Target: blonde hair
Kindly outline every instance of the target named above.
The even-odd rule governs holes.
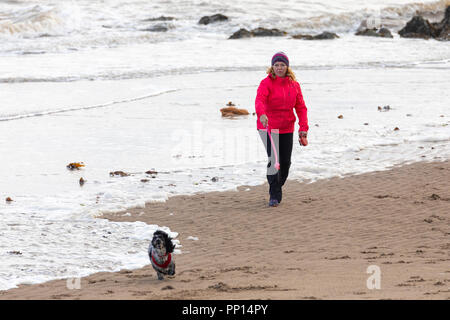
[[[296,78],[295,74],[291,68],[289,66],[287,69],[286,76],[290,78],[293,81],[297,81]],[[273,66],[272,66],[267,69],[267,74],[270,74],[273,79],[275,79],[276,75],[274,71]]]

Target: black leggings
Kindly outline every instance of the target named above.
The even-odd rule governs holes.
[[[276,157],[273,151],[271,141],[269,136],[266,131],[260,130],[258,131],[266,149],[269,160],[267,167],[267,178],[269,185],[269,189],[270,199],[275,199],[281,202],[282,198],[282,188],[288,176],[291,163],[291,157],[293,145],[293,133],[280,134],[272,132],[271,134],[278,156],[278,160],[280,164],[280,171],[275,168]]]

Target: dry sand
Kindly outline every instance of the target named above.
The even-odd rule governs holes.
[[[267,185],[249,188],[240,187],[238,192],[219,192],[170,198],[166,203],[148,204],[145,209],[128,210],[132,216],[124,216],[120,213],[104,216],[113,221],[140,221],[169,227],[179,233],[183,253],[175,256],[177,271],[175,278],[159,281],[150,265],[138,270],[126,270],[116,273],[98,273],[82,279],[80,290],[67,290],[67,280],[58,280],[36,285],[23,285],[18,288],[0,292],[0,299],[450,299],[450,230],[449,226],[450,200],[450,161],[443,162],[411,164],[385,171],[319,181],[311,184],[288,181],[284,189],[282,204],[276,208],[267,208]],[[370,274],[365,272],[370,265],[379,266],[381,273],[381,289],[368,289],[366,284]],[[186,239],[190,236],[199,237],[198,241]]]

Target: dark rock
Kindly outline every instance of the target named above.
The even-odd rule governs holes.
[[[450,39],[450,7],[449,5],[446,9],[444,18],[441,22],[440,24],[441,26],[440,31],[438,37],[439,40],[445,40],[449,41]]]
[[[446,21],[450,22],[450,6],[447,6],[445,13],[445,14],[444,20],[448,20]]]
[[[292,38],[296,39],[311,40],[325,40],[339,38],[339,37],[337,34],[329,32],[324,32],[320,34],[315,36],[303,34],[300,34],[292,36]]]
[[[440,22],[436,23],[431,23],[427,20],[420,16],[415,16],[407,23],[405,27],[398,32],[402,37],[411,38],[421,38],[425,39],[434,38],[440,40],[450,40],[450,6],[447,6],[445,13],[444,19]]]
[[[313,37],[316,40],[333,39],[338,38],[340,37],[337,34],[329,32],[324,32],[320,34]]]
[[[216,15],[209,16],[205,16],[200,19],[198,23],[201,24],[206,25],[212,23],[223,21],[227,21],[228,19],[228,17],[221,14],[214,14]]]
[[[234,39],[247,38],[252,37],[252,33],[249,31],[243,28],[242,28],[229,37],[229,39]]]
[[[162,16],[155,18],[151,18],[143,20],[144,22],[159,21],[171,21],[175,19],[174,17],[169,17]]]
[[[440,40],[444,40],[449,41],[450,39],[450,23],[447,23],[442,29],[440,33],[439,34],[438,39]]]
[[[159,32],[166,32],[173,27],[172,25],[164,24],[156,24],[156,25],[143,29],[140,30],[142,31]]]
[[[372,36],[377,37],[378,35],[375,28],[373,29],[367,29],[356,32],[355,35],[362,36]]]
[[[292,38],[296,39],[309,40],[313,40],[313,36],[311,35],[303,34],[299,34],[297,35],[293,35]]]
[[[381,28],[378,30],[375,28],[372,29],[369,29],[361,30],[355,33],[355,35],[362,36],[385,37],[388,38],[393,38],[393,37],[390,31],[386,28]]]
[[[410,38],[419,38],[428,39],[432,37],[436,37],[437,30],[429,21],[420,16],[414,16],[406,25],[405,27],[401,29],[398,33],[399,33],[401,37]]]
[[[229,39],[235,39],[253,37],[265,37],[284,36],[288,34],[284,31],[278,30],[279,29],[274,29],[258,28],[251,31],[242,28],[236,32],[231,36],[230,35]]]
[[[431,24],[436,31],[437,29],[437,33],[441,32],[439,31],[442,30],[444,26],[444,21],[446,20],[443,20],[440,22],[431,23]]]
[[[383,27],[378,30],[378,33],[380,37],[393,38],[393,37],[389,29]]]
[[[252,32],[253,36],[258,37],[268,37],[279,36],[283,36],[287,35],[287,33],[283,31],[276,29],[257,28],[257,29],[252,30]]]

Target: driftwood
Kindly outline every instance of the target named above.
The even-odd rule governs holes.
[[[249,112],[245,109],[239,109],[235,107],[227,107],[220,109],[220,110],[222,114],[222,117],[230,117],[238,115],[249,115]]]

